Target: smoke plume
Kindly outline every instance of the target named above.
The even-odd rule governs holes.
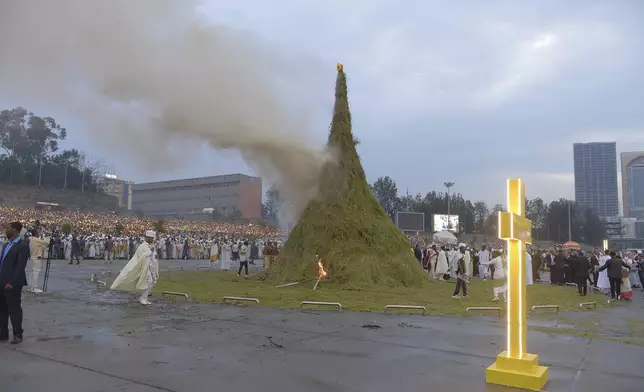
[[[216,149],[237,149],[249,165],[280,188],[283,198],[297,216],[316,193],[319,174],[332,155],[326,149],[310,147],[305,116],[296,116],[277,92],[276,84],[286,71],[266,46],[240,33],[206,23],[195,10],[198,5],[194,0],[55,0],[0,0],[0,36],[3,40],[0,56],[0,90],[10,99],[43,102],[58,113],[72,116],[85,124],[85,132],[119,158],[135,163],[138,171],[163,171],[194,160],[190,149],[198,143],[208,143]]]

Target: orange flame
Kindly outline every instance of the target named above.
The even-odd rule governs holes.
[[[316,260],[318,267],[318,277],[319,279],[327,277],[328,273],[325,270],[323,262],[316,256]]]

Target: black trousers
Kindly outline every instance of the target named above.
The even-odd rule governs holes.
[[[577,277],[577,281],[578,291],[580,295],[586,295],[587,293],[587,289],[588,277],[584,276],[585,277]]]
[[[72,251],[71,254],[70,263],[72,263],[75,258],[79,264],[80,260],[80,250],[76,250],[78,251]]]
[[[593,275],[593,286],[597,287],[598,280],[599,274],[599,272],[594,272]]]
[[[616,299],[621,295],[621,278],[609,278],[611,294],[611,298]]]
[[[22,285],[9,290],[0,289],[0,336],[8,336],[8,323],[10,318],[13,329],[14,336],[22,336],[23,334],[22,326],[23,318],[23,312],[21,306]]]
[[[457,278],[456,287],[453,295],[455,296],[458,295],[462,287],[463,295],[466,296],[467,296],[467,285],[466,281],[460,278]]]
[[[245,269],[245,274],[248,275],[248,262],[246,261],[241,261],[239,265],[238,274],[238,275],[241,274],[242,268],[243,266]]]

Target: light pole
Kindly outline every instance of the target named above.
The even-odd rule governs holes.
[[[454,186],[456,184],[453,182],[445,182],[444,185],[447,189],[447,213],[448,217],[447,218],[448,222],[447,227],[449,231],[450,228],[450,188]]]

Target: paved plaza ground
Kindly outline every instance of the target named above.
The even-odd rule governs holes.
[[[89,283],[89,275],[109,269],[115,272],[112,280],[126,261],[116,261],[111,267],[92,260],[73,267],[60,260],[53,264],[48,294],[24,294],[25,340],[21,346],[0,346],[0,391],[5,392],[57,391],[74,392],[124,392],[277,391],[281,392],[352,391],[388,392],[395,391],[507,391],[512,389],[485,384],[484,372],[503,348],[504,332],[502,320],[496,318],[442,317],[325,311],[306,312],[213,304],[202,304],[152,297],[153,306],[143,308],[130,294],[113,292]],[[644,386],[643,347],[616,341],[579,337],[564,334],[529,331],[529,351],[540,355],[542,364],[550,367],[550,381],[544,390],[569,392],[610,391],[640,391]],[[634,302],[597,313],[602,320],[614,320],[608,332],[617,339],[628,334],[619,321],[642,313],[644,296],[637,291]],[[556,328],[559,320],[537,319],[530,323]],[[189,261],[182,263],[192,270],[206,261]]]

